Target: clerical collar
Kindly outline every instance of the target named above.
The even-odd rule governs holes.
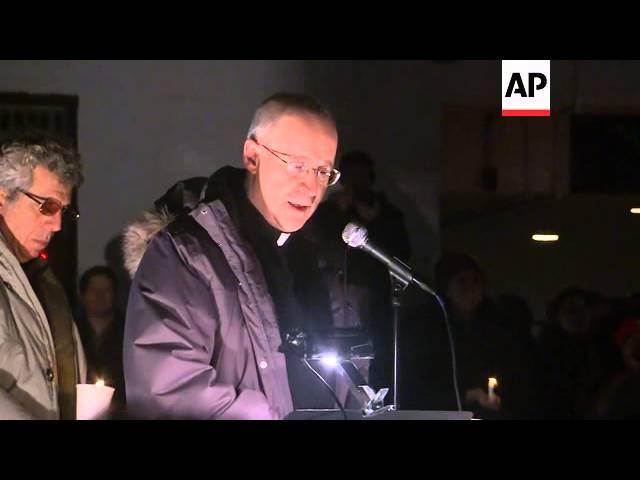
[[[277,242],[276,242],[279,247],[282,247],[288,239],[289,238],[291,234],[282,232],[278,237]]]

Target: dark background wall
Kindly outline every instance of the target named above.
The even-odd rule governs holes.
[[[78,230],[79,271],[105,260],[105,247],[122,229],[178,178],[207,174],[226,164],[240,165],[242,142],[256,104],[276,90],[297,90],[315,94],[335,112],[340,132],[340,153],[355,148],[369,150],[377,161],[379,185],[405,213],[414,250],[412,265],[428,274],[441,247],[464,250],[477,256],[489,274],[493,292],[514,291],[529,297],[539,315],[547,298],[564,285],[577,284],[612,294],[627,294],[636,290],[637,265],[635,247],[640,219],[627,213],[635,198],[618,194],[574,195],[570,183],[572,117],[577,114],[640,114],[640,61],[551,61],[552,115],[549,119],[497,118],[500,110],[500,64],[499,60],[438,62],[418,61],[0,61],[0,91],[77,95],[79,99],[78,122],[79,147],[86,161],[86,180],[78,196],[82,217]],[[562,228],[560,243],[543,248],[528,239],[535,228]],[[483,189],[481,172],[487,165],[495,169],[498,184],[494,191]]]

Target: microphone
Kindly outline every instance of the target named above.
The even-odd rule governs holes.
[[[369,240],[367,229],[359,224],[351,222],[347,224],[343,231],[342,236],[343,241],[351,247],[361,249],[386,265],[392,275],[406,285],[413,283],[423,290],[437,297],[437,294],[425,283],[417,279],[413,274],[410,267],[397,258],[384,252]]]
[[[424,291],[434,296],[443,312],[451,349],[453,382],[458,410],[462,412],[457,376],[457,370],[454,343],[446,307],[443,301],[427,284],[414,277],[410,267],[397,258],[385,253],[369,241],[366,228],[353,222],[346,225],[342,234],[343,241],[351,247],[361,249],[386,265],[392,277],[403,283],[403,288],[412,282]],[[399,303],[394,303],[394,350],[393,387],[395,408],[398,409],[398,335],[398,313]],[[394,287],[394,296],[397,294]]]

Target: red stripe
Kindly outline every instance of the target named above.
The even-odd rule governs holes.
[[[502,116],[550,116],[550,110],[502,110]]]

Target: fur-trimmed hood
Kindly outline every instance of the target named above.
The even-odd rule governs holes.
[[[140,218],[124,228],[122,235],[122,242],[124,265],[131,278],[135,275],[136,271],[149,243],[156,234],[173,221],[176,215],[165,211],[161,212],[150,210],[144,212]]]
[[[207,181],[207,177],[194,177],[175,183],[164,195],[154,202],[154,208],[145,212],[136,220],[125,227],[122,233],[122,244],[124,263],[126,269],[130,277],[134,276],[148,245],[157,233],[167,226],[180,214],[189,211],[198,204],[203,194],[203,189]]]

